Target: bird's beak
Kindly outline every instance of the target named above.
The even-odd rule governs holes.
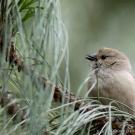
[[[87,55],[85,58],[91,61],[97,61],[97,55],[95,54],[91,55]]]

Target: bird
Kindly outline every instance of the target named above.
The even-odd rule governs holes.
[[[108,104],[112,101],[117,102],[117,104],[120,110],[127,112],[131,114],[135,114],[135,79],[133,75],[132,67],[129,59],[124,53],[116,49],[103,47],[105,48],[103,48],[99,49],[95,54],[88,55],[87,54],[86,59],[90,61],[91,68],[90,72],[91,72],[88,82],[88,90],[90,90],[89,95],[91,97],[99,97],[99,99],[104,105]],[[96,79],[96,85],[93,86],[93,85]],[[106,100],[109,99],[111,100]]]

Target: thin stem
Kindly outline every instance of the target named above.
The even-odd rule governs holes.
[[[96,74],[96,78],[97,82],[96,84],[97,94],[97,100],[99,100],[99,83],[98,74]]]

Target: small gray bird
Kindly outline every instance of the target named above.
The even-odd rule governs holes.
[[[93,97],[97,97],[98,96],[103,98],[99,98],[103,104],[107,104],[111,101],[104,98],[108,98],[111,99],[122,103],[123,104],[119,104],[120,109],[127,112],[134,114],[135,114],[135,112],[132,110],[135,110],[135,80],[132,74],[132,68],[129,60],[127,56],[121,52],[115,49],[109,48],[105,48],[98,50],[99,51],[95,54],[93,55],[88,55],[86,58],[91,62],[92,68],[92,74],[88,82],[88,89],[91,90],[89,94],[89,95]],[[99,83],[93,87],[95,80]],[[126,105],[121,105],[124,104]]]

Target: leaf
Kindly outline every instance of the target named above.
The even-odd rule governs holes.
[[[23,22],[31,18],[34,14],[34,10],[28,10],[22,19]]]
[[[27,0],[23,0],[21,4],[20,2],[20,12],[23,10],[27,9],[31,6],[32,7],[36,7],[37,5],[37,1],[35,0],[30,0],[32,1]]]

